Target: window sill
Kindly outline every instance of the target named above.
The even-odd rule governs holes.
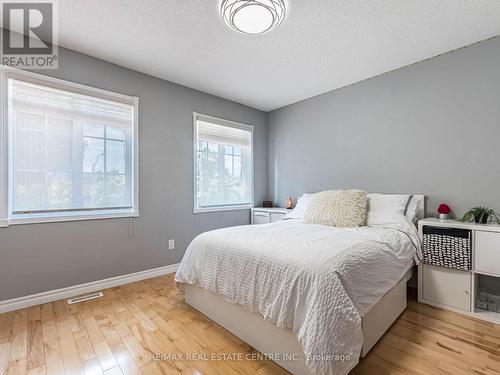
[[[219,207],[199,208],[195,208],[193,211],[194,214],[206,213],[213,212],[234,211],[241,210],[249,210],[254,206],[250,204],[250,205],[235,206],[229,207]]]
[[[65,214],[47,216],[41,215],[20,215],[5,221],[0,221],[0,227],[4,226],[5,227],[12,225],[33,224],[42,223],[65,222],[76,221],[97,220],[119,218],[124,218],[139,217],[139,213],[132,211],[105,211],[105,212],[90,214],[86,213],[72,214],[71,215]]]

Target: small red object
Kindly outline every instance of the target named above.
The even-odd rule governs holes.
[[[441,203],[438,208],[438,213],[443,214],[449,214],[451,210],[449,206],[443,203]]]

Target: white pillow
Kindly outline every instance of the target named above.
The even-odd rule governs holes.
[[[407,209],[411,195],[407,194],[387,194],[369,193],[368,196],[368,212],[373,211],[383,211],[387,212],[398,213],[404,215]]]
[[[417,205],[418,201],[416,197],[414,196],[412,196],[409,202],[406,212],[405,216],[411,221],[413,222],[416,220],[417,210]]]
[[[367,225],[383,225],[398,224],[407,220],[407,216],[406,218],[403,214],[386,211],[369,211],[367,215]]]
[[[371,193],[367,195],[368,199],[368,215],[372,211],[382,211],[390,213],[393,212],[404,214],[406,207],[406,216],[412,221],[415,219],[417,207],[417,200],[409,194],[389,194]],[[287,213],[284,219],[297,219],[304,220],[305,213],[309,205],[312,194],[305,193],[300,196],[294,209]]]
[[[359,190],[330,190],[317,193],[311,196],[310,203],[305,215],[304,223],[313,224],[318,224],[343,228],[349,228],[362,226],[366,224],[367,206],[367,192]]]
[[[298,219],[303,220],[305,216],[305,213],[308,207],[310,202],[311,194],[304,193],[299,197],[296,205],[294,209],[289,212],[285,215],[284,219]]]

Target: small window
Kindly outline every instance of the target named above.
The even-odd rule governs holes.
[[[195,145],[194,150],[195,188],[194,186],[195,196],[194,212],[240,209],[253,207],[253,151],[252,147],[253,131],[253,126],[236,123],[195,113],[194,122]]]
[[[7,215],[9,223],[123,216],[137,216],[137,175],[135,159],[137,155],[135,138],[136,134],[135,123],[136,102],[134,98],[56,80],[14,74],[6,74],[4,81],[7,85],[7,133],[8,163]]]

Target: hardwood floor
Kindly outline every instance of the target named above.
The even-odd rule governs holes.
[[[269,360],[245,360],[247,353],[256,353],[251,347],[185,304],[173,281],[173,274],[105,290],[103,298],[69,306],[64,300],[0,315],[0,375],[28,374],[32,375],[53,374],[115,375],[124,374],[190,374],[194,375],[217,374],[255,374],[264,375],[288,373]],[[407,309],[381,340],[353,371],[354,374],[500,374],[500,326],[480,321],[447,311],[410,301]],[[228,360],[218,361],[205,360],[213,355]],[[161,358],[161,353],[170,353],[170,358]],[[191,353],[198,353],[198,358],[186,357]],[[238,352],[244,359],[235,358]]]

